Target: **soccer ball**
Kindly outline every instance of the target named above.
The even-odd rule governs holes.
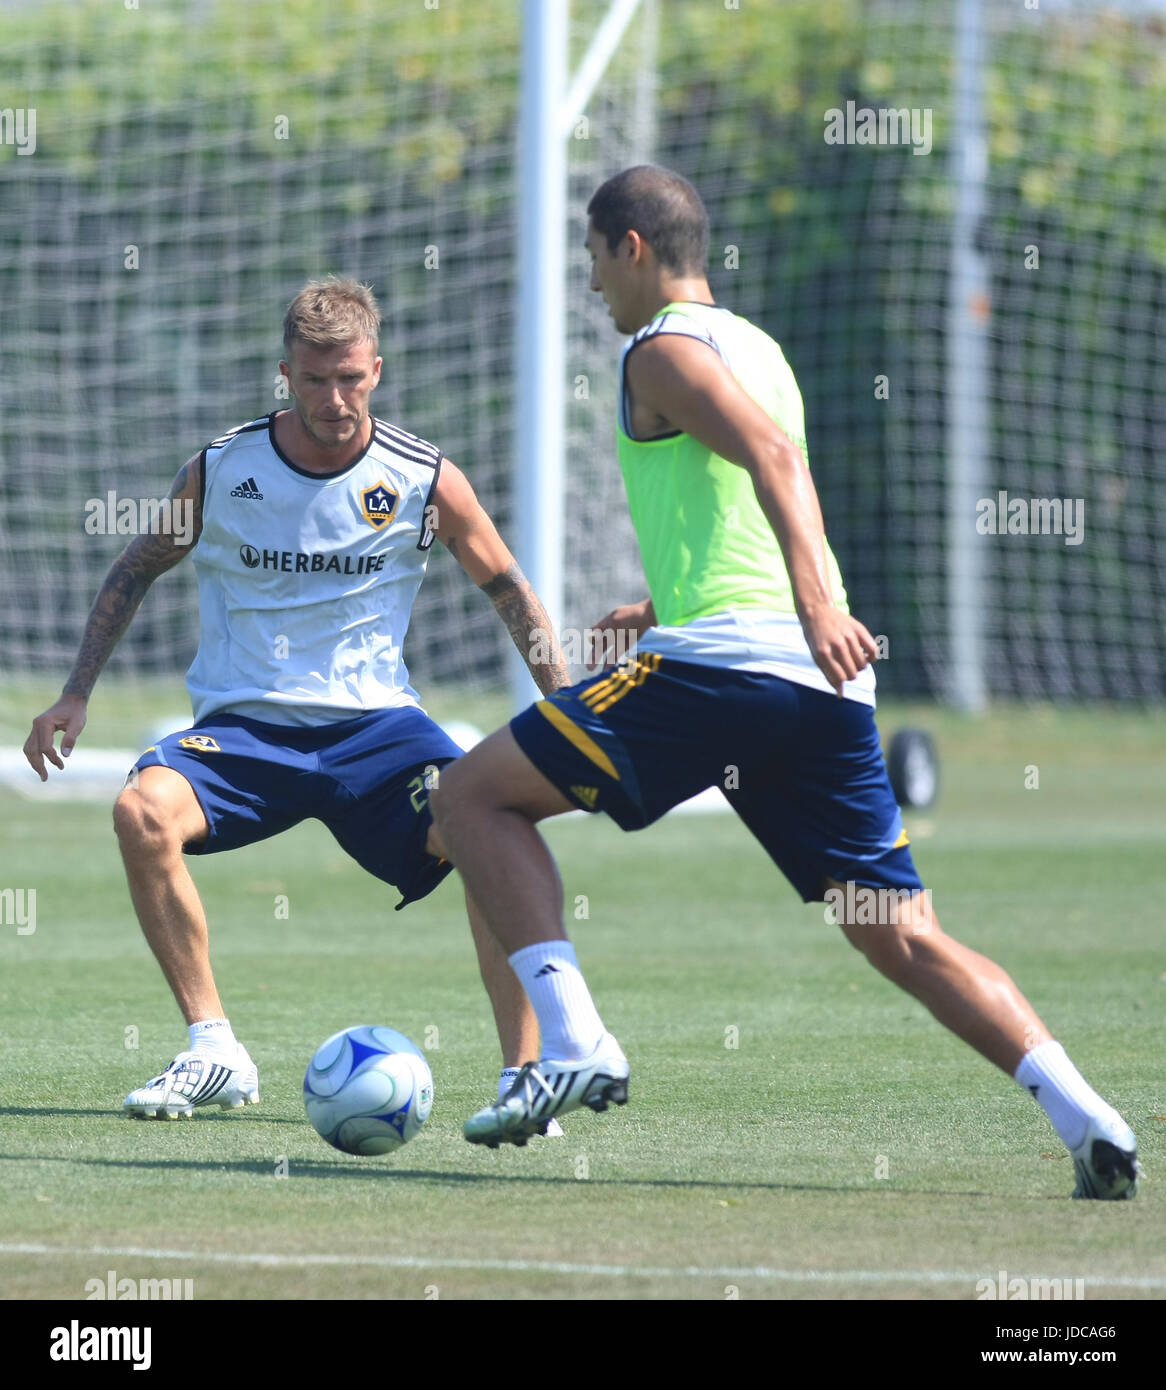
[[[356,1156],[378,1155],[393,1152],[415,1136],[429,1116],[433,1101],[433,1080],[427,1061],[418,1047],[399,1031],[383,1026],[357,1026],[336,1033],[319,1046],[309,1065],[304,1080],[304,1099],[308,1117],[318,1134],[333,1147]]]

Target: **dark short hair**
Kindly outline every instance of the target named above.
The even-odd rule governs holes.
[[[639,165],[624,170],[606,181],[594,194],[587,209],[591,222],[606,240],[609,250],[613,252],[629,230],[635,230],[652,248],[660,264],[677,273],[703,272],[707,265],[709,230],[708,215],[701,198],[691,183],[673,171],[652,165]]]

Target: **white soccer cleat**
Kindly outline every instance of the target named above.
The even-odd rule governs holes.
[[[627,1102],[629,1066],[615,1038],[606,1032],[591,1055],[581,1061],[565,1062],[548,1059],[523,1065],[506,1096],[479,1111],[465,1123],[463,1132],[467,1141],[495,1148],[504,1141],[523,1147],[533,1134],[545,1134],[556,1116],[584,1106],[598,1112],[607,1109],[609,1103],[621,1105]]]
[[[163,1072],[129,1095],[124,1102],[126,1112],[137,1118],[174,1119],[191,1118],[194,1108],[213,1105],[226,1109],[236,1109],[259,1101],[257,1069],[244,1049],[240,1048],[236,1067],[228,1066],[209,1054],[187,1051],[180,1053]]]
[[[1079,1199],[1128,1200],[1136,1197],[1138,1176],[1143,1172],[1137,1158],[1136,1139],[1129,1127],[1118,1115],[1104,1119],[1090,1118],[1084,1139],[1071,1153],[1077,1178],[1077,1186],[1072,1196]]]

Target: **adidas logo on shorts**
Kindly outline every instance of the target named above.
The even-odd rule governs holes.
[[[240,483],[231,491],[230,496],[244,498],[251,500],[263,500],[264,494],[258,490],[257,484],[253,477],[249,477],[246,481]]]

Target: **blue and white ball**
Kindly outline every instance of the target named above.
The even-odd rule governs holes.
[[[343,1152],[363,1156],[393,1152],[414,1137],[428,1118],[433,1104],[433,1078],[423,1052],[408,1038],[390,1027],[358,1026],[338,1032],[321,1044],[309,1064],[304,1081],[304,1099],[309,1121],[324,1140]]]

